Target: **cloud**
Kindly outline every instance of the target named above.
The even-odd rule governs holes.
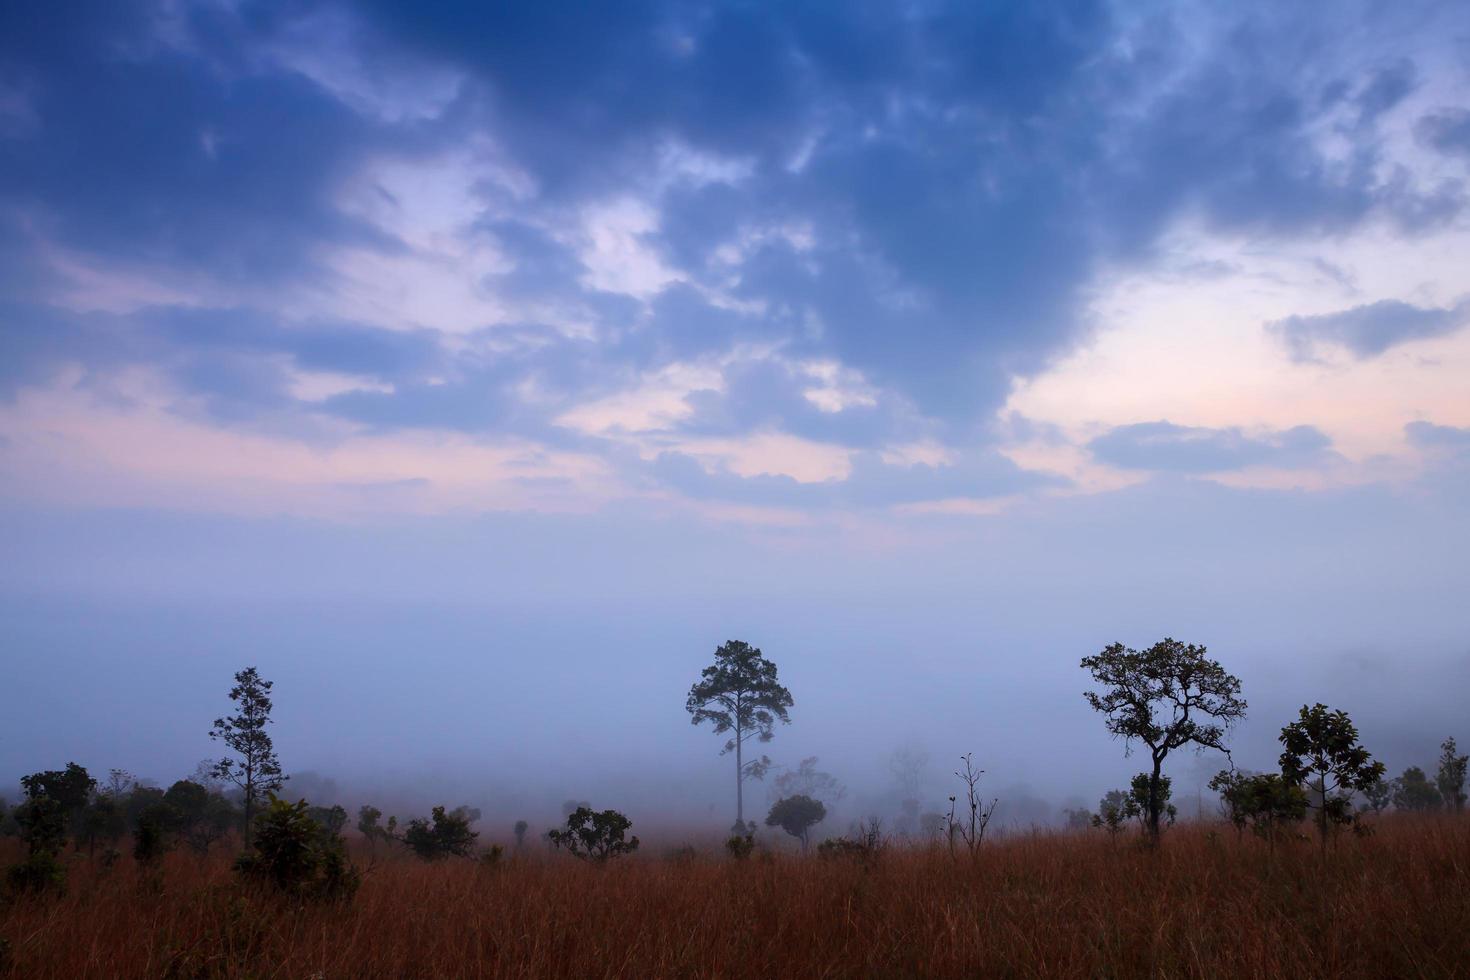
[[[1257,466],[1295,468],[1318,465],[1332,458],[1330,439],[1315,427],[1304,425],[1281,431],[1249,435],[1239,428],[1214,428],[1181,426],[1165,421],[1120,426],[1090,441],[1086,447],[1099,462],[1125,469],[1194,474],[1222,473]]]
[[[1414,12],[1373,11],[1383,30],[1349,44],[1323,17],[1277,5],[1246,5],[1209,17],[1182,9],[1144,15],[1117,5],[681,5],[652,0],[606,5],[417,5],[322,2],[308,5],[96,4],[85,10],[25,4],[0,15],[0,283],[9,291],[0,382],[8,393],[77,364],[100,386],[108,373],[142,366],[219,424],[308,433],[322,416],[373,429],[414,428],[562,444],[555,415],[629,391],[656,372],[691,363],[719,366],[723,385],[688,396],[689,412],[662,434],[671,441],[777,432],[854,451],[883,452],[922,437],[960,455],[994,442],[993,420],[1019,380],[1042,372],[1086,337],[1098,276],[1147,262],[1180,221],[1277,242],[1386,220],[1405,235],[1459,212],[1458,190],[1422,191],[1379,127],[1433,71],[1395,26]],[[78,266],[147,285],[148,304],[123,317],[77,312]],[[301,383],[310,372],[344,376],[333,388]]]
[[[1398,345],[1416,340],[1440,337],[1456,331],[1470,321],[1470,300],[1464,300],[1448,308],[1425,308],[1395,300],[1382,300],[1329,314],[1304,316],[1296,315],[1267,323],[1265,328],[1283,342],[1295,361],[1312,361],[1322,347],[1342,349],[1360,360],[1375,357]]]
[[[1461,450],[1470,448],[1470,427],[1463,428],[1436,424],[1421,420],[1408,423],[1405,427],[1405,433],[1410,443],[1420,448]]]
[[[1470,157],[1470,109],[1443,109],[1423,116],[1415,127],[1419,140],[1444,154]]]
[[[992,450],[964,453],[956,462],[938,464],[885,462],[877,453],[863,452],[851,454],[849,475],[839,479],[803,482],[786,475],[763,474],[745,477],[723,468],[708,469],[692,456],[677,452],[662,452],[645,470],[655,481],[692,498],[760,506],[818,510],[841,506],[873,508],[955,499],[991,499],[1043,488],[1066,486],[1066,480],[1051,474],[1025,470]]]

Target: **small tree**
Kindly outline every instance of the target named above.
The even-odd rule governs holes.
[[[1399,810],[1420,812],[1439,809],[1444,802],[1439,790],[1420,767],[1412,766],[1404,771],[1403,775],[1393,780],[1393,804]]]
[[[627,838],[626,833],[632,822],[620,812],[609,809],[598,813],[583,805],[568,816],[565,830],[551,830],[547,836],[555,847],[565,849],[579,859],[601,862],[638,850],[639,842],[638,836]]]
[[[92,799],[97,783],[85,768],[73,762],[69,762],[64,770],[41,771],[22,777],[21,782],[27,797],[31,799],[45,797],[55,802],[60,810],[64,830],[80,841],[84,833],[83,814]]]
[[[803,853],[808,850],[810,829],[826,817],[826,808],[822,802],[805,795],[797,795],[780,800],[773,805],[765,821],[767,826],[778,826],[800,841]]]
[[[1273,847],[1281,829],[1304,818],[1308,804],[1305,792],[1298,786],[1274,773],[1250,775],[1226,770],[1219,773],[1209,783],[1210,788],[1219,792],[1232,822],[1239,830],[1248,824],[1254,833]]]
[[[1104,690],[1083,694],[1090,706],[1105,716],[1108,732],[1124,741],[1127,749],[1135,739],[1148,747],[1152,764],[1144,807],[1144,824],[1151,840],[1158,841],[1160,817],[1166,812],[1161,792],[1162,766],[1171,751],[1191,744],[1200,750],[1211,748],[1229,754],[1223,742],[1228,729],[1245,715],[1246,703],[1240,696],[1240,681],[1206,656],[1207,648],[1166,638],[1146,650],[1136,651],[1115,642],[1097,655],[1082,659],[1081,664]]]
[[[347,859],[344,842],[341,837],[312,819],[306,802],[289,803],[270,794],[268,804],[256,828],[252,849],[237,859],[235,868],[243,877],[268,883],[278,890],[302,897],[326,899],[347,899],[353,895],[360,883],[360,876]]]
[[[1111,839],[1115,839],[1122,831],[1128,819],[1137,815],[1136,804],[1128,793],[1117,789],[1108,791],[1100,801],[1097,814],[1092,817],[1092,825],[1096,828],[1106,829]]]
[[[168,816],[168,830],[180,835],[196,853],[206,853],[214,842],[222,838],[238,820],[239,813],[224,797],[191,780],[179,780],[165,793],[163,801],[172,812]]]
[[[1467,799],[1465,789],[1467,766],[1470,761],[1470,756],[1457,754],[1457,746],[1454,737],[1449,737],[1441,745],[1442,752],[1436,777],[1436,786],[1446,805],[1457,814],[1463,810]]]
[[[15,808],[13,814],[27,848],[27,858],[7,870],[7,882],[14,889],[23,891],[65,886],[66,867],[57,858],[65,845],[67,821],[64,809],[56,799],[40,793],[31,796],[27,785],[28,797]]]
[[[254,666],[234,674],[235,684],[228,695],[239,711],[235,716],[216,719],[209,737],[222,741],[238,758],[224,757],[213,765],[212,775],[239,787],[244,792],[244,816],[246,836],[250,839],[254,811],[261,795],[275,793],[285,780],[266,726],[271,723],[270,715],[273,705],[270,694],[274,682],[262,679]]]
[[[955,849],[955,840],[957,836],[964,841],[972,857],[983,842],[984,834],[992,818],[998,801],[994,799],[986,806],[978,790],[978,784],[985,771],[974,769],[970,752],[961,757],[964,767],[954,775],[966,785],[965,810],[957,816],[956,810],[959,805],[957,796],[949,796],[951,806],[947,821],[947,831],[951,855]]]
[[[410,820],[400,840],[422,859],[431,861],[451,856],[467,856],[471,854],[478,834],[470,829],[470,817],[463,807],[447,812],[444,806],[434,806],[431,813],[431,820],[419,818]]]
[[[1345,711],[1332,711],[1319,702],[1310,708],[1304,705],[1300,710],[1298,720],[1283,727],[1279,739],[1283,747],[1280,762],[1283,777],[1293,785],[1306,788],[1316,794],[1316,801],[1310,804],[1317,814],[1316,820],[1324,858],[1330,825],[1352,822],[1349,794],[1354,791],[1363,791],[1382,778],[1384,764],[1372,760],[1370,754],[1358,741],[1358,732]]]
[[[1363,788],[1362,792],[1366,808],[1370,810],[1375,814],[1379,814],[1392,804],[1394,784],[1392,780],[1386,780],[1381,777]]]
[[[743,805],[743,783],[748,778],[762,778],[771,761],[764,757],[746,764],[742,750],[747,740],[754,738],[763,743],[771,741],[775,722],[789,723],[788,709],[795,704],[790,692],[778,682],[776,665],[762,656],[761,650],[742,641],[732,640],[717,648],[714,663],[702,671],[701,679],[691,687],[686,703],[693,724],[712,722],[716,734],[731,733],[720,754],[735,753],[737,780],[737,828],[744,828]]]
[[[517,851],[522,850],[524,845],[524,837],[529,828],[528,822],[522,819],[515,822],[513,829],[516,843],[515,846]]]

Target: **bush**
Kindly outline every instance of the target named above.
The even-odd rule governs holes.
[[[268,883],[276,889],[295,896],[337,900],[350,899],[360,884],[360,875],[347,859],[344,842],[340,836],[322,827],[309,814],[306,802],[289,803],[271,794],[266,810],[256,819],[252,850],[237,858],[235,869],[245,878]]]
[[[547,836],[557,848],[564,848],[577,858],[601,862],[635,851],[639,845],[638,837],[626,838],[626,831],[632,826],[629,818],[614,810],[595,812],[586,806],[580,806],[568,816],[566,830],[552,830]]]
[[[66,878],[66,868],[54,853],[40,851],[29,855],[22,861],[8,868],[6,872],[6,882],[9,888],[16,892],[37,892],[50,888],[64,889]]]
[[[828,839],[820,844],[817,849],[818,856],[827,859],[854,859],[866,867],[874,864],[882,855],[888,846],[877,820],[867,822],[859,822],[855,831],[851,837],[846,836]]]
[[[437,806],[432,809],[432,820],[417,818],[410,821],[401,839],[417,856],[425,860],[436,860],[450,856],[467,856],[471,854],[478,834],[469,829],[470,817],[461,809],[447,812],[444,806]]]
[[[755,845],[754,836],[747,834],[745,835],[732,835],[725,843],[725,849],[735,860],[745,860],[753,853]]]

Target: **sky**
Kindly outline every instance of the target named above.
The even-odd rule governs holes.
[[[560,799],[589,797],[654,817],[724,824],[734,791],[715,737],[689,725],[682,698],[721,641],[747,639],[777,662],[797,704],[767,751],[784,766],[813,755],[851,786],[850,812],[891,806],[895,749],[927,752],[926,799],[948,796],[954,759],[971,750],[1003,799],[1089,802],[1138,768],[1085,706],[1079,659],[1116,640],[1140,648],[1168,635],[1204,645],[1242,679],[1251,714],[1236,735],[1237,763],[1270,769],[1278,730],[1303,702],[1346,708],[1391,769],[1428,764],[1465,715],[1470,638],[1470,12],[1462,3],[465,3],[68,0],[0,9],[0,781],[74,759],[172,780],[215,751],[206,736],[236,669],[252,663],[275,682],[282,763],[320,793],[422,801],[450,794],[495,813],[554,811]],[[1187,757],[1170,766],[1187,790],[1224,763]]]

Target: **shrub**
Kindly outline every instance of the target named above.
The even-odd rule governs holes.
[[[302,897],[349,900],[360,884],[360,875],[347,859],[344,842],[340,836],[324,828],[311,818],[306,802],[289,803],[272,795],[264,812],[256,818],[251,850],[237,858],[235,869],[246,878],[268,883],[279,891]]]
[[[586,806],[580,806],[567,817],[566,830],[552,830],[547,836],[556,847],[566,849],[576,858],[601,862],[635,851],[639,845],[639,839],[635,836],[627,839],[626,832],[631,826],[631,821],[624,815],[612,809],[596,812]]]
[[[727,852],[736,860],[745,860],[753,853],[755,845],[754,835],[733,835],[727,839],[724,846]]]
[[[887,842],[882,835],[880,822],[875,820],[859,822],[851,837],[845,836],[829,839],[818,845],[817,852],[819,857],[827,859],[852,859],[867,867],[877,862],[887,848]]]
[[[420,818],[410,820],[406,830],[400,839],[419,857],[425,860],[436,860],[450,856],[468,856],[472,851],[478,834],[469,829],[470,817],[461,809],[446,812],[445,806],[437,806],[432,809],[431,820]]]
[[[20,862],[8,868],[6,872],[6,882],[9,888],[16,892],[36,892],[51,888],[63,889],[66,881],[66,868],[54,853],[40,851],[29,855]]]

